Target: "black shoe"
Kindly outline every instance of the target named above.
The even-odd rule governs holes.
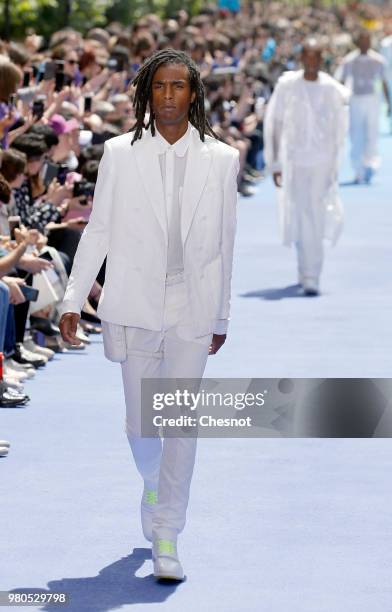
[[[304,291],[304,295],[307,296],[312,297],[319,296],[319,291],[316,289],[309,288],[305,288]]]
[[[247,197],[251,196],[255,194],[255,192],[249,185],[246,181],[242,181],[238,188],[239,193],[243,196],[246,197]]]
[[[25,405],[30,399],[27,395],[16,392],[7,387],[6,383],[3,381],[1,381],[0,386],[0,407],[12,407],[21,405]]]
[[[101,320],[96,316],[92,314],[86,312],[82,310],[81,313],[81,319],[88,322],[93,323],[100,325],[101,324]]]
[[[60,335],[60,331],[59,327],[53,324],[49,319],[42,317],[37,317],[30,314],[30,322],[31,328],[42,332],[46,335],[51,336]]]
[[[17,362],[21,364],[28,364],[32,365],[36,368],[47,365],[45,360],[38,356],[36,357],[32,356],[31,353],[27,352],[22,343],[16,343],[14,351],[12,358]]]

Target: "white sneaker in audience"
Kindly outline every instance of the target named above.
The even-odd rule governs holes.
[[[83,342],[79,345],[73,345],[68,342],[64,341],[63,340],[64,346],[67,350],[82,350],[86,348],[86,346]]]
[[[31,335],[27,334],[24,339],[23,344],[24,347],[31,352],[32,352],[41,356],[47,357],[48,360],[52,359],[55,353],[54,351],[48,348],[42,347],[35,343]]]
[[[22,383],[18,379],[11,376],[7,374],[3,374],[3,379],[7,386],[18,391],[23,392],[24,387],[23,387]]]
[[[81,325],[79,324],[78,323],[77,328],[76,337],[82,341],[82,342],[87,344],[91,344],[91,341],[87,335],[85,334],[83,329]]]
[[[11,358],[5,360],[6,367],[7,366],[9,366],[12,370],[16,370],[18,372],[22,372],[27,373],[29,379],[35,376],[35,370],[34,366],[30,366],[26,364],[20,364],[15,361]]]
[[[25,347],[24,343],[23,342],[23,346],[25,350],[25,354],[26,358],[31,359],[29,358],[35,359],[39,358],[38,357],[44,361],[45,363],[45,365],[48,361],[48,357],[42,354],[38,355],[39,354],[30,350]]]
[[[12,367],[6,363],[4,363],[4,372],[5,376],[8,376],[18,381],[23,381],[29,378],[28,374],[25,372],[19,371],[12,369]]]

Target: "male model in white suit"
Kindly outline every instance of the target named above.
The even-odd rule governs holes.
[[[137,468],[144,480],[141,513],[143,532],[153,545],[154,576],[182,581],[184,575],[177,551],[177,536],[184,528],[196,450],[197,437],[171,438],[146,438],[141,436],[141,378],[201,378],[209,355],[216,353],[225,341],[229,317],[231,276],[236,219],[238,151],[217,140],[205,116],[203,87],[196,66],[185,53],[167,49],[153,54],[141,67],[134,81],[136,123],[131,132],[111,139],[106,144],[99,170],[91,216],[79,243],[64,300],[60,327],[64,339],[77,345],[75,334],[80,312],[103,261],[107,255],[105,284],[97,311],[103,324],[105,354],[109,359],[121,362],[126,406],[126,431]]]

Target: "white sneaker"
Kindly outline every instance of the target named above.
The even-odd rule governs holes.
[[[45,357],[47,356],[40,354],[39,356],[37,353],[26,348],[23,343],[22,343],[25,350],[25,355],[28,359],[35,360],[39,357],[45,364],[48,362],[48,357]]]
[[[305,295],[310,296],[318,296],[319,294],[319,289],[317,280],[313,279],[307,279],[305,278],[302,284]]]
[[[91,344],[91,340],[90,339],[85,333],[82,326],[79,324],[78,323],[77,328],[76,337],[84,343],[87,344]]]
[[[3,447],[8,447],[10,446],[10,442],[5,440],[0,440],[0,446]]]
[[[31,336],[27,335],[23,341],[23,345],[26,349],[35,354],[46,357],[49,360],[53,358],[55,352],[48,348],[42,347],[36,344],[33,340]]]
[[[152,542],[152,521],[155,507],[157,503],[158,499],[157,494],[157,490],[149,489],[145,486],[144,487],[143,493],[141,501],[141,521],[143,533],[145,537],[148,541]]]
[[[6,364],[6,366],[8,366],[13,370],[17,371],[18,372],[26,373],[28,378],[33,378],[35,375],[35,370],[34,366],[29,366],[24,364],[20,364],[12,359],[12,358],[5,360]]]
[[[27,373],[26,372],[18,371],[13,369],[8,365],[4,364],[4,375],[9,377],[19,382],[23,381],[29,378]]]
[[[176,580],[181,581],[185,578],[183,569],[178,557],[177,548],[177,541],[176,537],[172,537],[169,539],[161,537],[156,533],[154,533],[153,538],[152,555],[154,571],[154,576],[158,579]]]
[[[7,386],[19,391],[23,391],[24,387],[23,386],[19,380],[7,374],[3,374],[3,379]]]
[[[4,447],[0,446],[0,457],[7,456],[9,451],[9,449],[8,447]]]
[[[83,350],[87,347],[86,346],[83,342],[79,345],[74,345],[66,341],[63,341],[63,346],[64,344],[65,349],[73,351],[74,350],[78,351],[79,350]]]

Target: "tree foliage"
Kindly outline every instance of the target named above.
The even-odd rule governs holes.
[[[197,14],[202,0],[49,0],[0,0],[0,23],[1,31],[4,32],[6,8],[8,2],[10,17],[10,37],[14,39],[22,37],[30,28],[39,34],[46,36],[67,25],[84,32],[94,26],[102,26],[111,21],[117,21],[126,25],[147,13],[155,13],[163,17],[168,17],[180,9],[184,9],[193,14]]]

